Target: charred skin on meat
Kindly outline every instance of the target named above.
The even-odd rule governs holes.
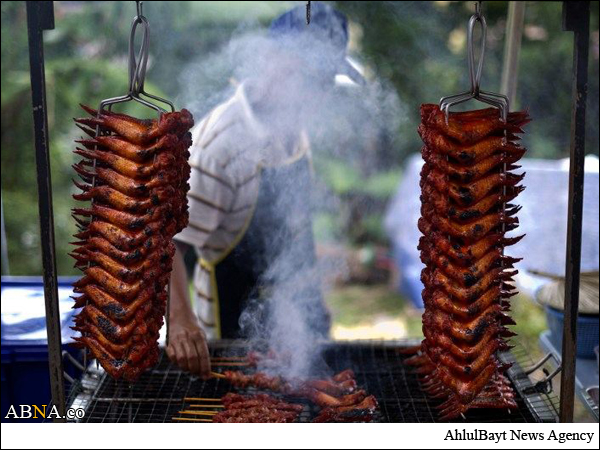
[[[92,117],[74,120],[88,137],[77,141],[80,146],[74,152],[84,158],[73,166],[82,182],[74,182],[81,192],[74,195],[75,200],[92,203],[87,207],[74,208],[73,215],[79,228],[71,255],[85,275],[74,284],[75,308],[82,308],[75,320],[74,329],[82,334],[75,340],[93,356],[112,377],[133,381],[158,361],[158,337],[166,307],[167,295],[165,290],[169,279],[175,248],[171,238],[187,225],[187,181],[190,169],[187,162],[191,140],[189,130],[193,123],[192,115],[186,110],[164,114],[157,120],[142,120],[114,112],[98,111],[82,106]],[[96,126],[101,133],[96,136]]]
[[[508,315],[510,308],[508,299],[516,294],[513,287],[513,278],[517,273],[513,266],[520,260],[505,255],[504,248],[519,241],[522,237],[506,237],[505,233],[518,227],[517,214],[521,208],[511,203],[524,188],[521,184],[525,174],[513,174],[519,167],[516,163],[525,153],[518,136],[529,119],[527,112],[510,112],[506,121],[501,121],[498,110],[492,108],[461,113],[451,113],[447,119],[437,105],[422,105],[421,110],[421,124],[418,131],[425,145],[421,151],[425,163],[421,172],[421,217],[417,225],[423,234],[418,247],[425,267],[422,272],[424,311],[423,318],[424,339],[418,354],[408,360],[421,376],[422,387],[431,397],[445,399],[440,408],[440,419],[452,420],[473,408],[515,408],[514,394],[504,373],[508,367],[500,362],[496,354],[511,347],[505,340],[515,334],[506,328],[514,323]]]
[[[223,372],[224,377],[234,386],[240,388],[254,387],[280,393],[288,397],[302,398],[308,400],[322,408],[321,412],[315,421],[320,422],[333,422],[370,421],[378,405],[377,401],[374,396],[368,396],[364,390],[356,390],[356,384],[353,371],[348,369],[329,378],[320,380],[289,380],[276,376],[269,376],[263,373],[248,374],[238,371],[227,371]],[[232,393],[221,398],[226,409],[240,409],[248,407],[260,407],[266,409],[276,409],[282,411],[296,411],[300,413],[301,405],[280,404],[280,400],[274,398],[268,395],[261,394],[250,397]]]
[[[285,423],[294,422],[302,411],[304,407],[302,405],[289,403],[269,395],[263,394],[248,396],[232,393],[227,393],[221,400],[225,409],[213,416],[213,422],[218,423]]]

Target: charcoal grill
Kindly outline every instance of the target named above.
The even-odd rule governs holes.
[[[43,43],[43,31],[54,28],[53,1],[29,1],[27,5],[30,69],[32,96],[42,255],[49,357],[50,380],[53,402],[63,416],[67,405],[82,406],[87,410],[85,422],[127,421],[166,422],[183,406],[182,401],[185,395],[219,396],[231,389],[220,380],[200,381],[174,368],[163,355],[157,368],[145,374],[133,388],[111,380],[105,374],[88,369],[79,380],[74,380],[68,399],[65,395],[58,302],[49,148]],[[563,2],[563,29],[574,32],[573,85],[571,144],[571,163],[569,175],[569,202],[565,288],[565,327],[563,332],[560,420],[567,423],[573,421],[575,378],[575,359],[583,206],[585,113],[589,39],[589,1]],[[436,420],[436,402],[424,397],[415,375],[403,362],[404,358],[396,351],[407,343],[372,343],[333,344],[324,351],[332,369],[351,367],[357,370],[358,382],[379,398],[381,405],[378,420],[392,422],[407,421],[431,422]],[[516,362],[508,374],[518,394],[518,410],[509,415],[496,411],[489,413],[482,411],[469,412],[464,421],[507,421],[511,422],[554,421],[556,416],[555,398],[540,391],[523,369],[529,365],[526,351],[518,348],[501,356],[507,361]],[[214,346],[214,354],[228,354],[235,344],[219,343]],[[308,407],[301,420],[308,420],[311,412]]]
[[[83,408],[87,413],[81,422],[171,422],[174,417],[181,417],[178,413],[191,403],[184,398],[195,397],[219,399],[228,392],[257,393],[254,389],[241,390],[232,387],[226,380],[215,378],[203,381],[182,371],[172,364],[164,354],[156,368],[144,374],[135,385],[131,386],[124,382],[113,380],[100,369],[90,368],[80,380],[73,382],[67,406]],[[379,422],[436,422],[438,401],[430,399],[421,389],[414,369],[404,363],[408,356],[401,351],[416,344],[417,341],[356,341],[352,342],[324,344],[323,357],[328,367],[335,373],[348,368],[355,370],[357,384],[378,399],[379,407],[372,421]],[[502,354],[502,360],[514,363],[508,374],[517,393],[518,410],[470,410],[460,422],[555,422],[557,415],[557,398],[551,394],[537,393],[534,388],[535,383],[525,374],[525,370],[531,363],[524,349],[518,346],[510,352]],[[248,350],[244,343],[224,341],[211,344],[211,354],[215,357],[245,354]],[[302,403],[305,407],[298,420],[302,422],[310,422],[317,414],[317,409],[307,401],[289,399],[295,403]],[[250,372],[255,369],[243,369]]]

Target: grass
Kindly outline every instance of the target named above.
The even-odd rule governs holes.
[[[542,357],[542,352],[539,346],[539,337],[542,332],[547,329],[546,317],[543,308],[533,301],[528,297],[524,295],[518,295],[512,299],[512,310],[511,315],[517,324],[510,329],[518,334],[514,339],[522,345],[531,356],[532,360],[536,361]]]
[[[332,314],[333,324],[333,334],[334,338],[340,337],[340,329],[345,339],[354,339],[352,329],[357,331],[356,339],[380,338],[391,339],[398,339],[422,336],[421,329],[421,313],[407,302],[405,298],[392,291],[385,285],[366,286],[362,285],[349,285],[336,288],[327,294],[326,301]],[[377,325],[386,322],[396,324],[383,334]]]

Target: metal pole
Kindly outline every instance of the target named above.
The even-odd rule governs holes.
[[[1,257],[2,271],[2,275],[9,275],[10,273],[8,253],[8,243],[6,237],[5,222],[4,218],[3,203],[3,196],[0,195],[0,201],[1,207],[0,211],[1,219],[1,237],[2,241],[1,246]]]
[[[27,17],[31,82],[37,175],[39,212],[43,268],[44,290],[50,378],[52,401],[62,417],[65,413],[65,392],[61,352],[62,348],[59,305],[58,298],[55,244],[50,167],[50,155],[46,95],[43,43],[43,30],[54,29],[53,1],[27,1]],[[64,422],[63,418],[54,421]]]
[[[509,1],[508,17],[506,31],[506,36],[501,84],[501,93],[507,96],[511,105],[516,109],[516,93],[519,59],[524,22],[525,2],[519,1]]]
[[[563,6],[563,30],[574,32],[572,109],[571,130],[568,215],[565,284],[565,300],[564,309],[565,317],[562,347],[562,371],[560,391],[560,422],[573,422],[576,366],[576,339],[579,298],[583,208],[585,145],[585,116],[587,92],[589,41],[589,1],[564,1]]]

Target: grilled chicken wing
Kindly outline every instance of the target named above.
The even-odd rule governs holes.
[[[505,340],[515,334],[506,328],[514,323],[507,314],[510,309],[509,299],[516,294],[511,281],[517,272],[513,267],[520,259],[505,256],[504,248],[519,241],[522,237],[506,237],[505,233],[517,228],[519,207],[511,203],[524,188],[520,184],[525,174],[516,175],[510,172],[519,168],[516,164],[526,151],[518,143],[518,136],[529,119],[527,112],[510,113],[506,122],[500,119],[498,111],[493,108],[449,115],[448,121],[437,105],[423,105],[421,109],[421,124],[418,130],[425,144],[421,152],[425,162],[421,174],[421,216],[417,226],[423,234],[418,247],[425,267],[422,272],[424,311],[423,318],[424,338],[419,353],[407,360],[420,375],[423,389],[432,397],[445,400],[440,407],[440,419],[451,420],[473,408],[515,408],[514,393],[504,373],[508,366],[499,362],[496,353],[511,348]]]

